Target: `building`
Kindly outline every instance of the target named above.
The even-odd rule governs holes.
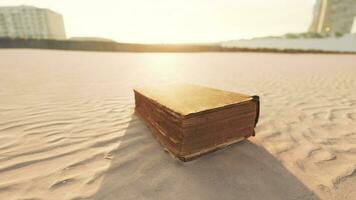
[[[356,0],[317,0],[314,10],[314,15],[312,23],[309,30],[310,32],[323,33],[350,33],[352,29],[353,24],[356,14]]]
[[[91,41],[106,42],[115,42],[115,40],[107,38],[97,37],[70,37],[69,40],[76,41]]]
[[[37,8],[30,6],[15,6],[13,7],[0,7],[0,37],[20,38],[41,39],[66,39],[64,24],[62,15],[48,9]]]

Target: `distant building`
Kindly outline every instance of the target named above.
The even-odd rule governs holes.
[[[310,32],[325,33],[350,33],[352,29],[353,24],[356,14],[356,0],[317,0],[314,10],[314,15],[312,23],[309,30]]]
[[[78,41],[94,41],[109,42],[115,42],[115,40],[107,38],[97,37],[73,37],[69,38],[69,40]]]
[[[64,24],[62,15],[48,9],[37,8],[30,6],[15,6],[13,7],[0,7],[0,37],[22,38],[41,39],[66,39]]]

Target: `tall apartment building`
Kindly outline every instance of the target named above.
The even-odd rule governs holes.
[[[355,19],[356,13],[356,0],[317,0],[314,10],[314,17],[311,25],[309,30],[310,32],[325,33],[350,33],[352,29],[353,23]]]
[[[37,8],[30,6],[15,6],[13,7],[0,7],[0,37],[22,38],[43,39],[66,39],[64,24],[62,15],[48,9]]]

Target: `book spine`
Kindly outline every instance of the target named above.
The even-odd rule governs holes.
[[[259,120],[260,110],[260,97],[256,95],[254,95],[253,97],[252,95],[252,100],[255,102],[257,107],[256,108],[256,113],[255,124],[255,128]]]

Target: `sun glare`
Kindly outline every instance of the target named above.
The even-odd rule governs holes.
[[[71,0],[1,0],[1,5],[29,5],[51,9],[63,15],[66,32],[68,37],[96,37],[113,39],[119,42],[140,43],[199,43],[214,42],[272,35],[279,35],[288,32],[302,32],[306,30],[312,17],[313,0],[288,1],[284,0],[273,0],[263,3],[259,0],[246,1],[242,0],[223,0],[219,1],[211,0],[154,0],[150,1],[144,0],[107,0],[103,1]]]

